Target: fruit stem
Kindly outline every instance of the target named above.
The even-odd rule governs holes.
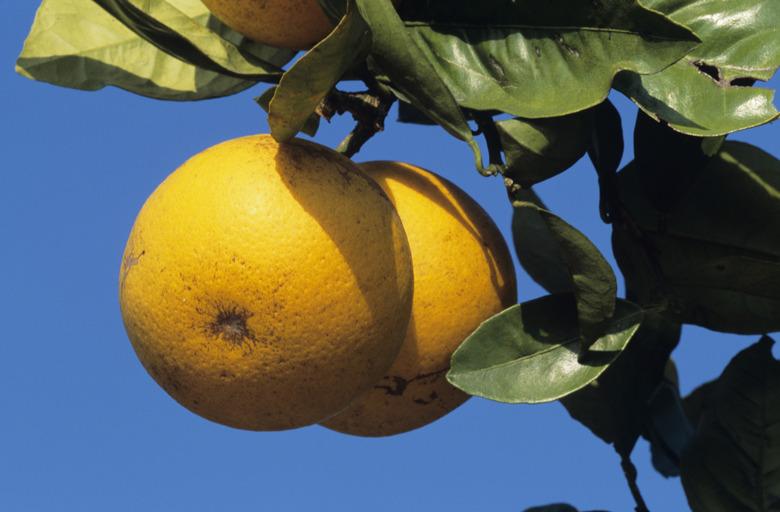
[[[330,92],[317,108],[317,113],[328,121],[336,114],[342,115],[348,111],[356,122],[355,127],[340,144],[336,150],[350,158],[359,151],[366,142],[379,132],[384,130],[384,122],[396,98],[389,90],[381,86],[371,77],[364,77],[364,81],[369,89],[359,92],[347,92],[334,89]]]
[[[492,116],[483,112],[472,111],[471,115],[477,125],[478,129],[475,134],[483,134],[488,149],[489,161],[489,165],[487,169],[479,169],[480,173],[487,176],[499,174],[503,174],[506,167],[503,161],[502,155],[503,151],[499,133]]]

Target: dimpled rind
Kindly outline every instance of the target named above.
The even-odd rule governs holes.
[[[396,211],[380,188],[349,160],[323,146],[299,140],[279,144],[266,134],[230,140],[194,156],[166,179],[149,198],[138,215],[127,244],[120,273],[120,303],[127,332],[140,361],[156,381],[179,403],[205,418],[234,427],[253,430],[281,430],[316,423],[336,413],[381,378],[397,356],[409,320],[413,278],[408,242]]]
[[[301,50],[309,48],[324,38],[332,30],[333,25],[320,6],[318,0],[203,0],[204,3],[217,18],[236,31],[257,42],[277,47]]]
[[[464,339],[476,329],[481,322],[516,302],[516,280],[510,253],[500,232],[488,215],[473,199],[455,185],[431,172],[411,165],[395,162],[368,162],[359,166],[383,188],[399,213],[410,244],[414,273],[414,289],[412,315],[404,344],[394,365],[371,390],[351,404],[349,408],[323,423],[328,428],[353,435],[372,436],[394,435],[427,425],[461,405],[469,396],[447,383],[445,378],[452,354]]]

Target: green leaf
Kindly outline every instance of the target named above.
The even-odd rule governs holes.
[[[611,101],[607,99],[594,108],[592,113],[593,119],[591,135],[587,149],[590,158],[600,177],[614,175],[618,170],[623,155],[624,147],[621,116]]]
[[[282,77],[270,103],[269,114],[269,123],[273,137],[277,140],[284,141],[294,137],[306,124],[317,107],[348,69],[366,57],[370,44],[370,35],[366,24],[355,9],[351,2],[347,14],[332,32],[296,62]]]
[[[208,9],[198,0],[93,0],[98,4],[141,37],[171,55],[198,67],[240,78],[246,78],[258,81],[276,81],[281,73],[280,66],[287,62],[294,55],[295,51],[274,49],[267,52],[273,62],[264,61],[256,52],[232,43],[198,20],[198,16],[209,16]],[[255,50],[261,46],[256,43],[251,46]],[[223,25],[220,30],[227,30]]]
[[[651,447],[652,463],[656,470],[665,477],[679,476],[680,472],[679,466],[682,454],[687,447],[693,434],[693,428],[685,412],[677,384],[663,378],[650,398],[648,405],[648,420],[646,424],[644,435],[650,443]]]
[[[716,67],[721,81],[728,81],[749,77],[768,81],[780,65],[780,6],[775,0],[730,0],[726,2],[719,0],[643,0],[644,6],[663,13],[673,20],[692,29],[703,42],[684,59],[693,62],[697,62]]]
[[[325,13],[335,25],[339,23],[342,17],[345,16],[348,8],[349,0],[318,0],[321,7]]]
[[[255,84],[254,80],[241,79],[199,68],[170,56],[144,40],[131,31],[91,0],[44,0],[37,13],[31,30],[17,63],[17,72],[28,78],[67,87],[85,90],[97,90],[107,86],[115,86],[144,96],[168,100],[197,100],[234,94]]]
[[[717,151],[708,156],[704,151],[702,138],[686,135],[673,130],[663,123],[657,121],[640,111],[637,116],[634,132],[634,164],[638,172],[644,194],[657,210],[666,212],[674,208],[690,187],[698,172]]]
[[[551,212],[529,202],[514,201],[515,209],[529,209],[540,216],[547,228],[548,233],[534,227],[526,231],[530,235],[541,234],[540,246],[552,250],[556,249],[570,277],[571,287],[576,298],[577,313],[585,349],[600,337],[614,312],[617,289],[616,277],[609,264],[592,242],[579,231]],[[516,242],[518,251],[538,245],[536,239],[527,239]],[[533,222],[539,220],[526,213],[521,212],[517,215],[528,218]],[[549,244],[554,239],[554,245]]]
[[[462,113],[449,90],[429,63],[423,57],[401,21],[395,8],[390,0],[356,0],[360,13],[371,29],[372,39],[371,55],[376,64],[392,83],[392,87],[400,92],[405,100],[424,112],[454,136],[467,142],[473,140],[471,131]]]
[[[690,423],[697,428],[705,410],[707,410],[712,404],[713,392],[716,388],[717,380],[713,380],[705,383],[699,386],[683,399],[683,406]]]
[[[557,503],[543,506],[528,508],[523,512],[578,512],[578,509],[570,505],[562,503]],[[589,512],[607,512],[605,511],[594,511]]]
[[[626,301],[618,300],[614,316],[610,320],[605,334],[588,349],[591,356],[586,364],[580,362],[580,338],[575,300],[572,295],[551,295],[511,307],[484,322],[453,354],[447,378],[450,383],[469,394],[507,403],[538,403],[556,400],[586,386],[604,372],[609,365],[627,345],[639,327],[643,314],[640,308]]]
[[[552,294],[567,293],[573,290],[571,275],[561,254],[557,239],[548,226],[539,209],[548,209],[539,197],[532,189],[522,189],[517,192],[515,197],[519,200],[532,203],[539,208],[513,208],[512,231],[515,250],[521,265],[533,280]]]
[[[321,117],[317,114],[313,113],[309,117],[301,129],[302,132],[309,136],[314,137],[318,131]],[[277,86],[268,88],[260,97],[255,98],[255,102],[267,113],[270,107],[270,103],[275,93]]]
[[[767,512],[780,510],[780,364],[772,355],[773,340],[765,335],[760,341],[739,353],[729,364],[715,384],[710,408],[704,412],[693,440],[684,455],[682,467],[682,481],[692,512]]]
[[[534,507],[526,509],[525,512],[579,512],[576,508],[568,504],[558,503],[544,506]]]
[[[646,313],[643,321],[631,342],[612,365],[594,382],[561,400],[571,416],[584,425],[606,443],[612,444],[617,452],[626,456],[630,454],[641,433],[645,430],[651,419],[651,398],[664,378],[664,370],[670,355],[679,342],[681,329],[679,324],[659,314]]]
[[[628,96],[651,116],[668,122],[674,129],[688,134],[708,136],[719,135],[767,123],[779,115],[772,102],[774,94],[771,90],[743,87],[745,79],[769,80],[780,64],[780,3],[772,0],[645,0],[645,6],[666,14],[675,21],[689,27],[702,39],[703,43],[678,62],[658,73],[646,75],[631,73],[621,74],[615,82],[616,88]]]
[[[397,121],[400,123],[406,123],[424,125],[434,125],[438,124],[421,111],[406,101],[399,101],[398,106],[398,114]]]
[[[552,0],[541,3],[533,0],[492,0],[488,9],[482,3],[471,0],[429,0],[425,2],[405,2],[402,11],[409,35],[462,107],[483,111],[499,111],[523,118],[555,117],[572,113],[597,105],[607,96],[614,76],[623,69],[646,74],[659,71],[682,57],[698,43],[698,39],[687,29],[643,7],[635,0],[601,0],[597,3]],[[419,80],[424,76],[416,71],[410,76]]]
[[[504,174],[522,187],[528,187],[552,177],[564,171],[573,165],[585,154],[590,136],[590,113],[587,111],[566,116],[541,119],[526,119],[516,118],[499,121],[495,123],[506,159],[507,167]]]
[[[616,197],[615,182],[615,175],[619,167],[624,151],[624,145],[621,116],[611,101],[607,99],[594,108],[592,114],[592,127],[590,141],[587,150],[590,159],[599,177],[600,198],[599,203],[600,214],[603,221],[608,223],[613,221],[616,216],[616,205],[612,204],[612,200]]]
[[[751,145],[738,142],[726,142],[717,156],[697,172],[692,184],[673,210],[665,214],[655,209],[647,197],[636,166],[630,164],[619,175],[620,196],[626,210],[641,233],[641,243],[626,236],[615,238],[615,253],[629,288],[645,296],[644,289],[652,286],[656,278],[671,312],[681,321],[720,331],[748,334],[780,331],[780,231],[775,220],[780,218],[780,161]],[[652,265],[642,264],[642,254],[651,259]]]

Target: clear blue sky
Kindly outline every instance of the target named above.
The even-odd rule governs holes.
[[[385,439],[365,439],[338,434],[316,426],[279,433],[245,433],[210,423],[181,408],[156,385],[139,364],[124,333],[117,300],[117,274],[124,244],[139,207],[160,181],[190,155],[222,140],[268,129],[264,115],[251,101],[261,87],[227,99],[195,103],[162,103],[113,89],[95,93],[77,92],[28,81],[13,74],[13,64],[38,3],[32,0],[0,0],[3,9],[0,51],[0,144],[2,159],[0,207],[0,511],[216,511],[220,510],[299,511],[520,511],[529,506],[565,500],[585,510],[632,511],[632,503],[614,452],[569,417],[560,405],[509,406],[475,398],[444,419],[416,432]],[[509,237],[510,212],[500,180],[477,176],[467,147],[436,128],[391,124],[366,146],[357,159],[400,159],[438,171],[472,193]],[[610,258],[609,229],[598,220],[596,178],[587,160],[538,188],[550,207],[590,236]],[[731,356],[755,339],[714,333],[689,327],[676,354],[684,392],[717,375]],[[653,512],[687,511],[679,480],[659,477],[650,467],[647,444],[640,442],[635,452],[642,488]],[[733,136],[779,155],[780,124]],[[324,128],[317,140],[333,147],[350,126],[340,120]],[[629,137],[636,111],[624,98],[615,96]],[[543,294],[523,273],[518,279],[521,301]]]

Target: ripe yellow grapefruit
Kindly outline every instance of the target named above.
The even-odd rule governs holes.
[[[155,380],[177,401],[202,417],[234,427],[255,430],[280,430],[315,423],[333,415],[382,377],[397,356],[409,320],[413,279],[409,247],[399,217],[384,192],[351,161],[322,146],[299,140],[279,144],[266,134],[235,139],[207,149],[186,162],[157,188],[140,211],[127,243],[120,274],[120,302],[126,329],[139,359]]]
[[[464,402],[468,396],[450,385],[445,378],[453,351],[482,321],[516,302],[516,281],[511,257],[501,233],[483,209],[460,188],[433,173],[411,165],[394,162],[371,162],[360,165],[383,188],[398,211],[410,244],[414,274],[414,287],[412,315],[401,352],[392,367],[374,387],[345,410],[321,424],[331,429],[350,434],[369,436],[393,435],[423,426],[443,416]]]
[[[225,24],[254,41],[277,47],[297,49],[307,49],[322,39],[332,30],[333,25],[320,6],[318,0],[203,0],[208,9]]]

